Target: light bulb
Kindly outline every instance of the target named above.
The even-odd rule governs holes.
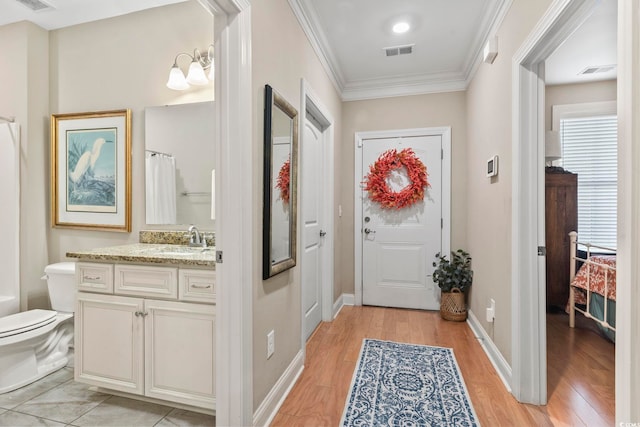
[[[202,67],[198,61],[194,59],[191,63],[189,69],[186,80],[188,84],[199,85],[205,85],[209,83]]]
[[[392,29],[394,33],[400,34],[405,33],[410,29],[410,25],[406,22],[399,22],[394,25]]]
[[[189,86],[181,69],[175,64],[175,65],[171,68],[169,78],[166,85],[169,88],[175,90],[186,90]]]

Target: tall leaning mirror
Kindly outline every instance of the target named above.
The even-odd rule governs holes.
[[[267,279],[296,265],[297,167],[298,131],[297,110],[267,84],[265,88],[264,129],[264,194],[263,217],[263,279]]]

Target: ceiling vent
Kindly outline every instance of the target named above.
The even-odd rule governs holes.
[[[15,0],[19,3],[36,12],[41,11],[48,9],[52,9],[52,6],[40,0]]]
[[[583,70],[579,73],[577,74],[582,75],[589,75],[608,72],[613,70],[616,69],[616,65],[614,63],[613,65],[593,66],[588,67]]]
[[[398,46],[383,48],[387,57],[411,54],[413,51],[414,44],[399,46]]]

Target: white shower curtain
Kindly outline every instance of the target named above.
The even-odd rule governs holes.
[[[0,199],[4,207],[0,212],[0,240],[3,244],[0,250],[0,269],[3,273],[0,282],[0,317],[18,312],[20,307],[20,173],[20,126],[15,123],[6,123],[0,118],[0,183]]]
[[[146,152],[146,224],[176,224],[176,175],[175,160],[172,156],[156,153],[152,153]]]

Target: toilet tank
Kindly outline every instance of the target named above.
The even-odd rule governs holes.
[[[75,262],[61,262],[45,266],[45,277],[47,281],[51,304],[52,309],[61,312],[66,312],[71,313],[75,311],[76,279],[75,281]]]

